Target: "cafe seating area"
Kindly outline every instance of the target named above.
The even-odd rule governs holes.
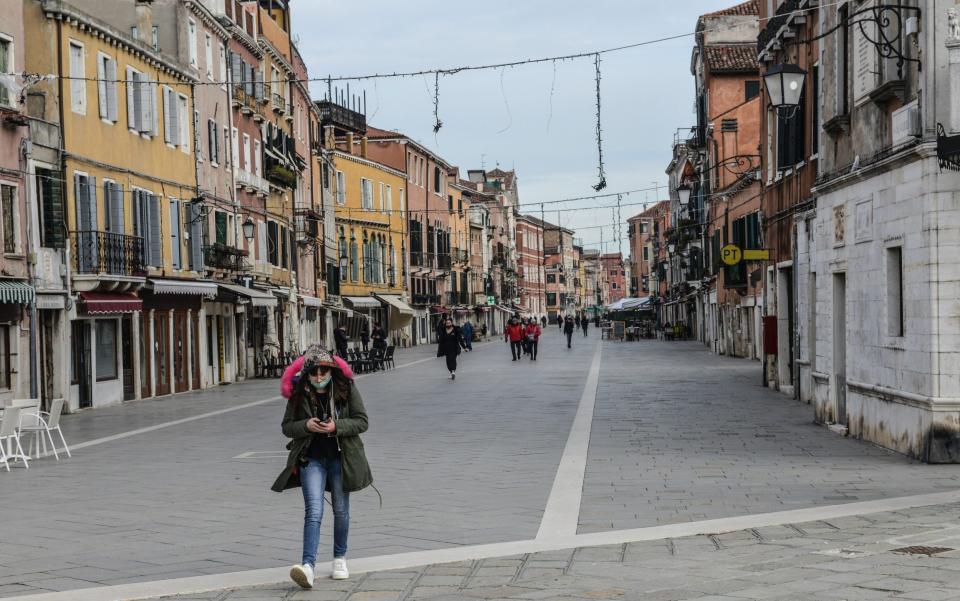
[[[59,461],[61,452],[65,452],[68,457],[72,456],[60,425],[60,421],[65,403],[65,399],[54,399],[51,403],[48,411],[41,410],[41,399],[15,399],[4,406],[0,406],[0,465],[9,472],[13,464],[22,463],[24,469],[29,469],[30,459],[37,460],[52,455]],[[27,441],[27,452],[24,451],[24,441]],[[58,451],[58,441],[61,447]]]

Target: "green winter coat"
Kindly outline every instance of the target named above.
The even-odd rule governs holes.
[[[355,384],[351,381],[348,402],[337,404],[336,433],[337,442],[341,452],[343,487],[345,493],[358,491],[372,484],[372,474],[365,455],[364,447],[359,435],[368,429],[368,419],[361,396]],[[316,416],[309,400],[288,401],[282,423],[282,430],[284,435],[292,439],[287,445],[289,452],[286,467],[270,488],[278,493],[290,488],[300,487],[299,469],[305,461],[305,454],[313,435],[306,427],[306,422],[311,418]]]

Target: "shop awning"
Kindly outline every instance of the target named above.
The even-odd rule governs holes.
[[[220,288],[229,292],[235,295],[247,298],[250,302],[251,306],[258,307],[276,307],[277,303],[277,297],[269,292],[264,292],[259,290],[238,285],[228,284],[217,284]]]
[[[414,310],[398,296],[394,295],[379,294],[374,296],[401,314],[412,316],[414,315]]]
[[[303,302],[304,306],[318,308],[322,307],[323,305],[322,301],[316,297],[304,295],[299,295],[298,298]]]
[[[375,295],[375,297],[384,303],[390,308],[389,325],[391,330],[394,330],[406,327],[412,319],[414,315],[414,310],[397,295]]]
[[[23,281],[7,280],[0,280],[0,303],[28,304],[34,299],[34,291],[33,287]]]
[[[379,308],[381,305],[377,299],[371,296],[346,296],[341,297],[348,302],[355,309],[372,309]]]
[[[134,294],[128,293],[84,292],[80,292],[80,311],[88,315],[140,312],[142,308],[142,300]]]
[[[327,310],[333,312],[343,313],[349,317],[353,315],[353,311],[342,306],[334,304],[329,302],[324,302],[323,307]]]
[[[217,291],[217,284],[212,282],[207,282],[180,280],[151,279],[148,281],[152,285],[152,289],[155,294],[186,295],[207,296],[211,297],[216,295]]]

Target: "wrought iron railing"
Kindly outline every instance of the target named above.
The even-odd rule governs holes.
[[[247,255],[247,251],[228,246],[223,244],[216,243],[212,245],[203,246],[204,258],[204,265],[210,268],[231,271],[245,271],[250,268],[245,259]]]
[[[73,268],[76,273],[85,274],[105,274],[129,276],[141,276],[146,274],[144,241],[142,237],[92,230],[83,230],[70,232],[71,245],[73,256]]]
[[[451,258],[449,254],[442,254],[437,256],[437,268],[447,270],[451,269]]]
[[[330,125],[346,130],[358,133],[366,133],[367,127],[365,114],[347,108],[329,100],[325,100],[316,103],[320,113],[321,124],[325,126]]]
[[[468,296],[467,292],[463,291],[448,291],[446,294],[446,305],[449,306],[460,305],[464,305],[468,304]]]
[[[440,305],[440,295],[424,295],[422,294],[418,295],[414,294],[411,299],[413,305]]]
[[[422,252],[411,252],[409,256],[410,256],[410,267],[421,267],[425,266],[424,255]]]

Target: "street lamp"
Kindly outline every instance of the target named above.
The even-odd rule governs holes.
[[[673,243],[669,243],[667,246],[668,252],[670,254],[674,254],[676,247],[677,246]]]
[[[692,190],[692,188],[687,184],[681,184],[677,189],[679,200],[681,206],[688,206]]]
[[[777,109],[796,110],[800,103],[806,72],[799,66],[787,63],[772,66],[763,77],[771,105]]]
[[[254,239],[255,231],[255,224],[249,216],[243,223],[241,227],[242,227],[244,237],[249,244]]]

